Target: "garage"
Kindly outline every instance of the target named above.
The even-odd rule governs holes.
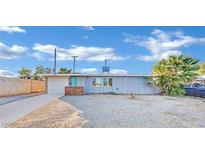
[[[57,76],[59,77],[48,77],[47,80],[47,90],[48,94],[53,94],[64,95],[65,93],[65,86],[68,86],[69,82],[68,77],[61,77]]]

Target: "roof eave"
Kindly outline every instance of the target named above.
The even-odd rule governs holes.
[[[72,76],[83,77],[87,77],[92,76],[90,77],[105,76],[122,77],[158,77],[155,75],[145,75],[129,74],[42,74],[42,76],[49,77],[67,77]]]

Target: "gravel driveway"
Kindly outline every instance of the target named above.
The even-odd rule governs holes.
[[[205,127],[205,99],[201,98],[187,97],[172,97],[152,95],[138,95],[133,99],[129,99],[129,96],[125,95],[87,95],[83,96],[65,96],[60,99],[71,104],[81,110],[81,114],[88,122],[83,127],[164,127]]]

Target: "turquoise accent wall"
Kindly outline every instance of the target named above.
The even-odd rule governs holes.
[[[76,87],[77,85],[77,77],[71,77],[70,80],[71,85],[69,86],[73,87]]]

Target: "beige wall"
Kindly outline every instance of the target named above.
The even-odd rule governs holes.
[[[10,78],[0,77],[0,97],[3,96],[8,96],[24,94],[32,93],[37,92],[45,92],[45,81],[29,80],[20,79],[14,78]]]

